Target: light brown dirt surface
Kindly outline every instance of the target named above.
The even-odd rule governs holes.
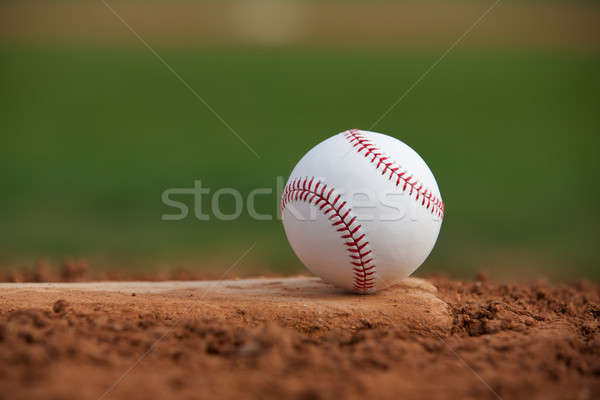
[[[409,279],[394,287],[371,296],[357,296],[340,291],[315,278],[279,278],[218,281],[160,282],[12,283],[0,284],[0,399],[53,399],[242,398],[279,399],[396,398],[441,399],[470,398],[592,399],[600,396],[600,288],[590,283],[557,286],[546,283],[503,284],[480,280],[465,282],[437,278],[429,280]]]
[[[521,48],[579,49],[597,51],[600,45],[600,5],[595,1],[560,2],[536,1],[504,1],[491,9],[493,1],[456,0],[451,2],[431,0],[426,2],[416,0],[367,2],[330,0],[312,1],[280,1],[274,0],[252,1],[158,1],[142,2],[134,1],[106,1],[108,5],[144,38],[154,44],[173,46],[196,44],[234,43],[365,46],[385,46],[420,45],[447,46],[485,13],[486,17],[460,46],[514,46]],[[83,1],[5,0],[0,3],[0,42],[35,43],[136,43],[136,39],[101,1]]]

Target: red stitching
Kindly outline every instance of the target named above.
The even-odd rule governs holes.
[[[356,223],[356,217],[350,214],[352,208],[346,207],[346,200],[337,205],[342,196],[338,194],[332,202],[330,198],[335,189],[331,187],[325,195],[328,185],[318,182],[313,186],[314,177],[297,178],[288,184],[284,190],[280,208],[281,214],[289,202],[296,201],[302,201],[318,207],[326,217],[328,216],[337,232],[344,233],[340,237],[344,240],[344,244],[349,255],[354,277],[353,282],[353,289],[364,293],[376,286],[375,276],[376,267],[372,257],[366,258],[371,254],[371,250],[364,250],[369,243],[366,239],[366,235],[360,231],[361,225]],[[309,200],[308,195],[312,195]]]
[[[367,159],[370,163],[375,164],[375,168],[379,169],[381,165],[385,165],[381,174],[384,175],[389,171],[389,180],[395,179],[395,185],[398,186],[403,182],[402,191],[405,191],[410,186],[409,196],[416,192],[415,200],[423,206],[433,214],[443,219],[444,215],[444,205],[442,201],[435,196],[411,175],[405,177],[407,171],[397,172],[401,168],[397,166],[393,168],[394,162],[388,160],[390,158],[383,153],[363,135],[362,135],[358,129],[353,129],[346,132],[345,137],[354,148]],[[421,202],[418,201],[421,196]]]

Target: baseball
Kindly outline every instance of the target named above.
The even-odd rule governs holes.
[[[359,293],[373,293],[409,276],[424,262],[435,245],[444,215],[444,206],[435,178],[424,160],[411,148],[399,140],[384,134],[354,129],[340,133],[316,145],[300,160],[293,170],[283,192],[280,209],[285,232],[293,250],[306,267],[324,280],[339,287]]]

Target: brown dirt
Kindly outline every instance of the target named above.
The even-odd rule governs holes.
[[[332,398],[476,398],[591,399],[600,396],[600,287],[586,282],[560,287],[546,283],[504,284],[490,282],[482,276],[472,283],[433,278],[438,290],[426,281],[412,279],[374,296],[354,296],[339,291],[314,278],[293,278],[202,282],[34,284],[0,284],[0,399],[41,398],[57,399],[140,398],[290,398],[309,399]]]
[[[133,271],[129,268],[118,269],[113,266],[107,267],[101,263],[95,263],[92,268],[86,258],[66,259],[59,263],[53,262],[43,259],[39,259],[27,266],[23,266],[18,263],[14,266],[0,266],[0,282],[24,283],[29,282],[41,283],[46,282],[78,282],[101,281],[151,281],[212,280],[222,278],[222,272],[219,268],[199,269],[197,263],[190,263],[190,267],[184,266],[180,267],[151,269],[146,268],[138,271]],[[227,276],[238,278],[258,275],[265,276],[273,276],[272,272],[267,271],[259,266],[250,265],[242,271],[237,270]]]
[[[152,44],[175,45],[226,43],[251,43],[274,44],[373,46],[424,45],[447,46],[477,20],[493,3],[469,0],[459,1],[343,2],[331,0],[318,2],[244,1],[160,2],[108,1],[112,8],[142,36]],[[488,15],[460,46],[509,46],[598,50],[600,43],[600,6],[595,2],[503,2]],[[53,2],[37,0],[0,1],[0,42],[49,43],[55,42],[98,43],[136,43],[136,39],[102,3],[97,1]]]

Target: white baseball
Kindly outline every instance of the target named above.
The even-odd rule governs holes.
[[[286,235],[297,256],[314,274],[339,287],[360,293],[371,293],[384,288],[410,275],[425,261],[437,240],[444,213],[444,207],[435,178],[423,159],[407,145],[392,137],[379,133],[357,130],[350,130],[338,134],[316,145],[300,160],[292,172],[283,193],[280,210]]]

